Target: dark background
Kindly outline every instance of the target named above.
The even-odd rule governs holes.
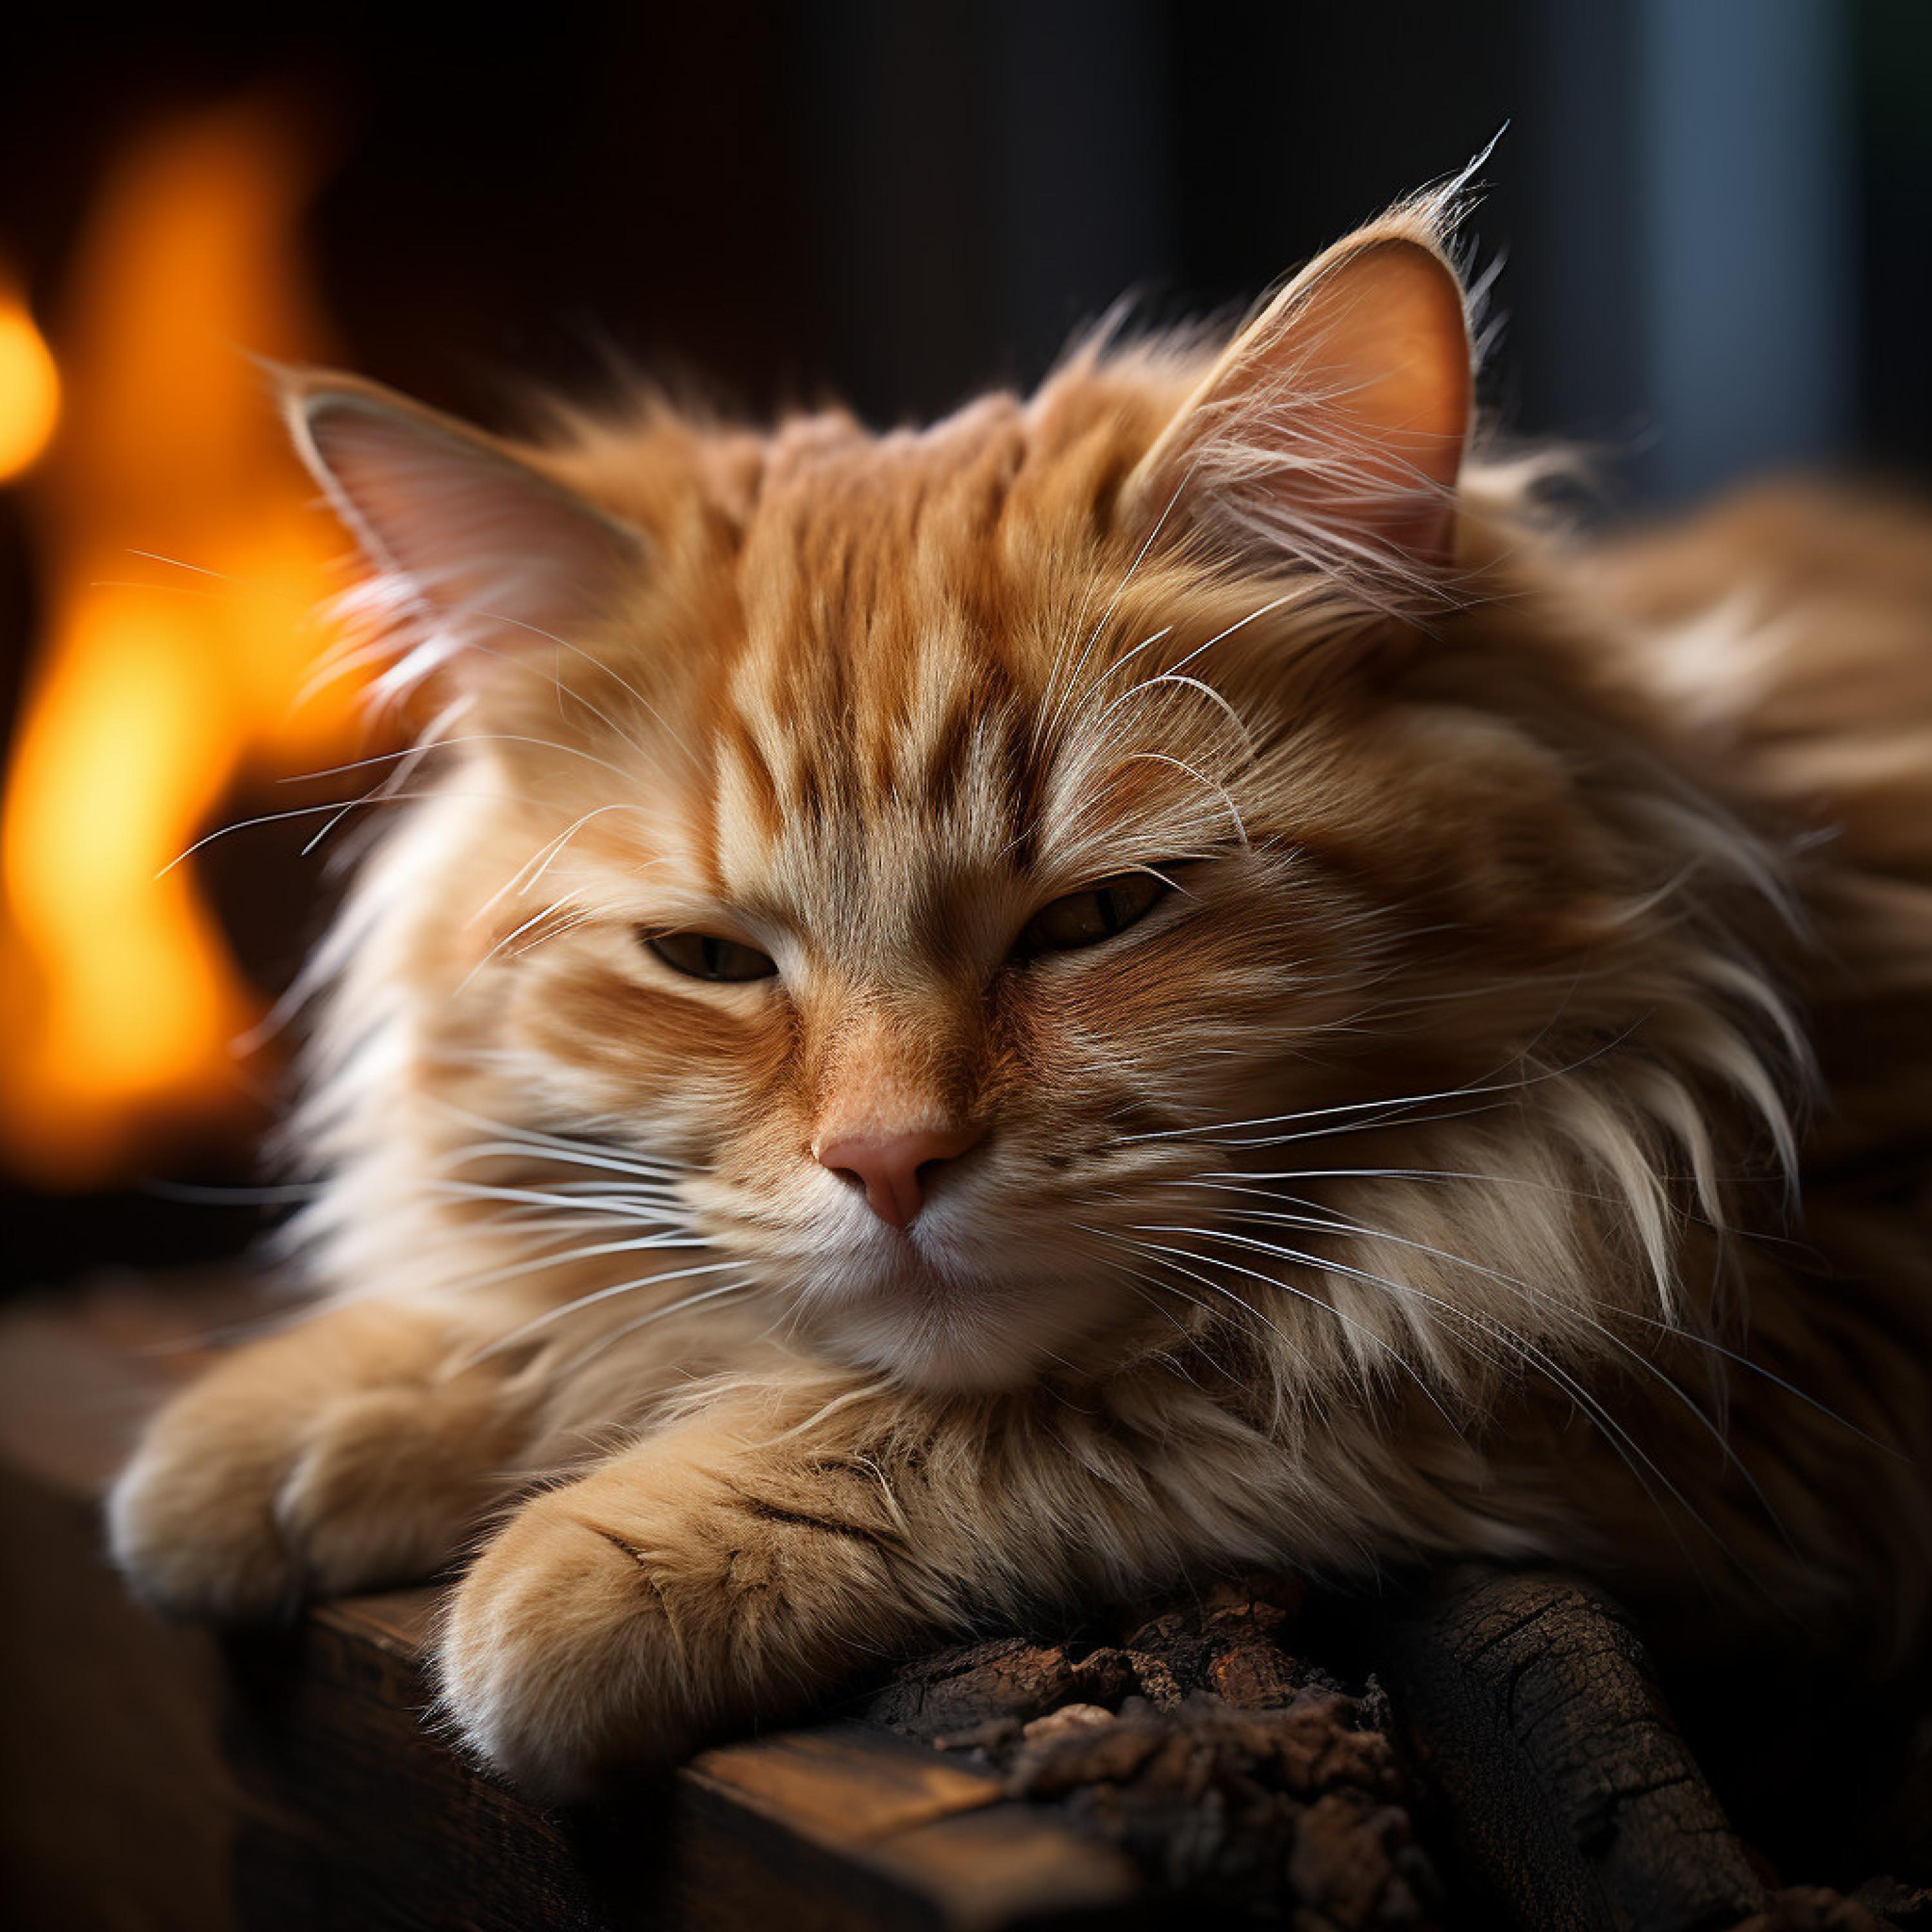
[[[1502,0],[1485,4],[1202,4],[1200,0],[824,0],[824,4],[565,4],[455,15],[390,6],[262,14],[44,8],[0,67],[0,245],[38,291],[54,288],[104,163],[146,118],[271,80],[320,129],[335,162],[311,208],[308,236],[327,309],[355,366],[442,406],[497,421],[524,379],[595,389],[619,355],[755,410],[838,393],[879,422],[944,410],[988,382],[1036,379],[1070,330],[1129,291],[1155,319],[1249,300],[1292,265],[1402,193],[1460,168],[1507,124],[1468,235],[1498,272],[1488,399],[1513,432],[1584,437],[1604,452],[1623,506],[1673,506],[1766,467],[1839,463],[1921,478],[1931,469],[1932,8],[1918,0]],[[138,1188],[96,1198],[40,1198],[0,1183],[7,1282],[233,1247],[255,1225],[248,1211],[166,1202]],[[313,877],[281,846],[236,840],[208,865],[246,964],[271,991],[286,976],[312,924]],[[0,494],[0,723],[10,716],[35,610],[26,519]],[[198,1148],[162,1166],[232,1178],[243,1156]]]

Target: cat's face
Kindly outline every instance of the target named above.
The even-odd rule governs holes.
[[[1188,1224],[1216,1209],[1202,1180],[1246,1167],[1289,1114],[1393,1099],[1462,1078],[1517,1046],[1538,1010],[1504,988],[1442,1026],[1430,1010],[1493,971],[1498,932],[1532,985],[1578,940],[1589,842],[1559,764],[1496,716],[1430,699],[1412,632],[1364,612],[1307,554],[1326,540],[1399,577],[1442,541],[1441,483],[1417,467],[1460,446],[1468,356],[1440,263],[1420,249],[1370,268],[1416,303],[1391,382],[1433,381],[1428,422],[1406,390],[1337,508],[1251,498],[1232,542],[1189,494],[1222,458],[1222,508],[1239,496],[1252,443],[1221,448],[1230,385],[1308,376],[1306,340],[1265,364],[1240,344],[1190,402],[1186,372],[1151,362],[1075,368],[1030,404],[989,403],[923,435],[873,438],[838,418],[813,419],[758,444],[658,419],[542,458],[545,482],[362,392],[325,392],[306,404],[316,461],[391,575],[461,614],[467,708],[417,973],[503,1116],[640,1154],[670,1180],[691,1234],[815,1346],[930,1387],[1003,1387],[1240,1288],[1186,1264]],[[1346,370],[1351,436],[1368,435],[1363,373]],[[1271,518],[1304,539],[1292,558],[1256,549]],[[1336,431],[1297,430],[1333,471]],[[1334,315],[1312,333],[1333,361]],[[1390,292],[1356,287],[1336,313]]]
[[[1007,1382],[1148,1313],[1137,1288],[1191,1205],[1172,1184],[1204,1165],[1188,1129],[1326,1098],[1334,1073],[1294,1069],[1362,1014],[1390,935],[1330,822],[1347,787],[1394,790],[1420,747],[1373,716],[1292,715],[1256,673],[1199,682],[1216,637],[1268,599],[1200,592],[1162,569],[1121,589],[1131,554],[1016,528],[998,575],[972,538],[872,560],[873,590],[830,600],[812,502],[829,482],[821,456],[788,491],[769,478],[747,548],[710,567],[744,572],[739,608],[694,624],[650,592],[599,649],[636,692],[580,665],[496,694],[486,725],[590,755],[506,745],[512,788],[548,806],[489,832],[471,875],[493,890],[526,860],[544,868],[471,931],[500,951],[466,988],[550,1120],[610,1134],[674,1167],[704,1234],[838,1353],[952,1386]],[[880,455],[855,440],[850,465],[862,476]]]

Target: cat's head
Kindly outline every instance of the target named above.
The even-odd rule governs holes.
[[[410,989],[413,1084],[487,1119],[632,1163],[574,1177],[674,1202],[683,1247],[666,1264],[714,1269],[831,1354],[944,1388],[1000,1387],[1253,1293],[1336,1232],[1263,1228],[1256,1215],[1319,1195],[1320,1133],[1520,1067],[1529,1048],[1606,1036],[1645,993],[1618,962],[1634,901],[1658,885],[1606,822],[1544,671],[1517,651],[1457,639],[1472,563],[1457,515],[1472,382],[1465,293],[1428,210],[1408,209],[1330,250],[1215,355],[1173,343],[1078,355],[1030,400],[994,398],[927,430],[874,436],[837,415],[794,419],[766,437],[704,424],[650,403],[623,418],[573,419],[540,447],[503,446],[364,386],[323,376],[294,383],[290,410],[302,449],[362,544],[401,649],[391,680],[441,694],[446,774],[386,884],[377,970]],[[1410,1322],[1342,1280],[1370,1327]]]

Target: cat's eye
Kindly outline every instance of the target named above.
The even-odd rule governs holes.
[[[1165,881],[1147,872],[1120,874],[1052,902],[1034,916],[1022,932],[1018,949],[1023,952],[1063,951],[1093,946],[1111,938],[1140,920],[1170,890]]]
[[[776,962],[765,952],[728,938],[694,932],[646,932],[640,934],[649,950],[672,969],[692,977],[715,982],[744,982],[772,976],[777,971]]]

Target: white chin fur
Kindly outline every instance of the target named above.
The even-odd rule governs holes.
[[[933,1394],[996,1394],[1022,1388],[1035,1378],[1040,1364],[1034,1353],[992,1336],[923,1333],[918,1324],[880,1319],[826,1334],[824,1341],[828,1352],[856,1367],[882,1370],[902,1384]]]
[[[1065,1346],[1084,1324],[1074,1318],[1078,1298],[1064,1286],[930,1282],[913,1289],[896,1283],[868,1289],[849,1300],[820,1305],[809,1326],[814,1342],[824,1352],[851,1366],[882,1371],[907,1386],[936,1394],[992,1394],[1013,1390],[1035,1379],[1051,1355]]]

